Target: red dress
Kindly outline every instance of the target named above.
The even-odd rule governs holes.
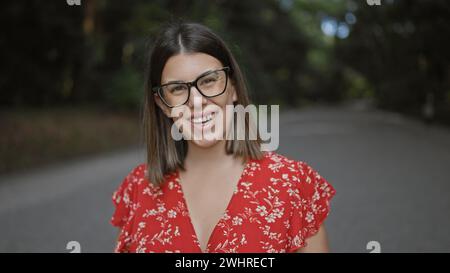
[[[265,152],[262,159],[248,161],[225,211],[213,230],[208,240],[206,252],[226,253],[259,252],[293,252],[306,245],[304,240],[317,233],[318,229],[329,213],[329,201],[335,194],[334,188],[314,170],[304,162],[292,160],[273,152]],[[115,252],[202,252],[193,227],[179,180],[178,171],[166,176],[166,181],[158,188],[145,179],[146,165],[141,164],[128,174],[113,195],[115,210],[111,220],[112,225],[121,228]]]

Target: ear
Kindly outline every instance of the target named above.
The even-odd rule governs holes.
[[[170,111],[169,107],[166,107],[168,106],[164,104],[160,97],[156,94],[154,94],[155,101],[158,106],[163,112],[166,116],[170,118]]]

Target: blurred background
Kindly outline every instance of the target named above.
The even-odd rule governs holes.
[[[327,222],[332,252],[371,252],[373,243],[383,252],[450,252],[450,90],[450,2],[445,0],[212,0],[208,1],[142,0],[119,1],[94,0],[2,1],[0,19],[0,252],[68,252],[67,243],[74,240],[80,243],[82,252],[112,252],[117,232],[108,224],[112,211],[111,194],[130,170],[145,158],[140,129],[145,57],[161,25],[174,18],[203,23],[223,37],[235,55],[246,77],[251,97],[255,104],[279,104],[281,112],[279,153],[307,162],[327,179],[337,190]]]

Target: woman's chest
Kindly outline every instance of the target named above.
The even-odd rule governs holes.
[[[210,192],[204,200],[195,199],[195,194],[190,196],[192,202],[188,205],[179,184],[175,183],[156,199],[142,198],[135,212],[132,240],[132,247],[135,251],[152,252],[199,252],[203,251],[212,252],[283,252],[287,242],[286,234],[289,227],[289,200],[285,192],[269,184],[265,187],[254,187],[251,180],[243,180],[229,198],[228,204],[217,205],[220,198],[220,190]],[[196,211],[194,216],[191,211]]]

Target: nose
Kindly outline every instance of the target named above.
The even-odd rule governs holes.
[[[189,101],[188,100],[189,107],[199,107],[207,103],[207,99],[201,94],[195,86],[191,86],[190,88],[190,92]]]

